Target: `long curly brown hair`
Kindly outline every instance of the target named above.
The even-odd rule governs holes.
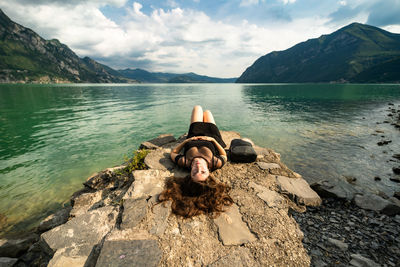
[[[160,194],[158,198],[160,202],[172,200],[171,208],[174,214],[187,218],[202,214],[207,214],[215,218],[219,213],[224,211],[224,207],[232,205],[233,201],[229,195],[230,187],[218,182],[210,175],[205,182],[196,182],[192,180],[190,176],[183,178],[172,178],[167,180],[164,191]]]

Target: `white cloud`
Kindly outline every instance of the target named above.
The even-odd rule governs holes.
[[[240,6],[248,6],[257,5],[259,2],[259,0],[242,0],[240,4]]]
[[[287,4],[292,4],[296,2],[296,0],[278,0],[280,1],[284,4],[286,5]]]
[[[348,5],[347,4],[347,2],[343,0],[344,1],[339,1],[339,5],[344,6]]]
[[[332,32],[334,29],[327,28],[325,19],[317,17],[297,20],[284,24],[261,27],[246,21],[231,24],[213,20],[203,12],[178,8],[168,10],[160,9],[155,9],[150,14],[146,14],[141,11],[142,5],[136,1],[129,7],[121,23],[117,24],[103,15],[94,2],[87,2],[74,6],[46,5],[26,6],[9,2],[2,5],[5,12],[12,18],[17,18],[19,23],[32,28],[47,39],[56,38],[66,44],[80,56],[89,56],[95,59],[101,59],[112,67],[117,68],[129,68],[144,67],[151,71],[164,71],[181,73],[190,71],[211,76],[224,77],[233,77],[238,76],[259,57],[274,50],[283,50],[308,38],[315,37]]]
[[[394,33],[400,33],[400,25],[390,25],[383,27],[384,30]]]

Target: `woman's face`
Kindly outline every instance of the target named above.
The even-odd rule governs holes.
[[[197,182],[201,181],[205,181],[209,176],[209,172],[208,165],[205,159],[201,158],[194,158],[191,165],[191,177],[193,181]]]

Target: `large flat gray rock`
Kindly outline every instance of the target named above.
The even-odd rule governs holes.
[[[168,171],[172,174],[171,175],[177,178],[181,178],[185,177],[189,175],[189,171],[176,165],[170,158],[170,155],[171,149],[167,148],[160,148],[162,149],[157,149],[149,153],[146,157],[144,161],[146,165],[149,169],[158,170]]]
[[[165,134],[158,136],[158,137],[144,142],[140,145],[139,149],[155,149],[159,148],[164,145],[176,141],[176,138],[171,134]]]
[[[72,219],[66,223],[40,235],[43,243],[44,241],[52,250],[56,252],[53,258],[49,263],[49,266],[66,266],[65,263],[74,263],[70,266],[83,266],[82,263],[84,264],[88,258],[94,246],[98,244],[102,240],[105,235],[111,231],[115,224],[118,212],[114,207],[108,206],[85,213],[78,217]]]
[[[153,219],[151,225],[150,234],[153,234],[159,236],[163,234],[164,233],[167,226],[167,220],[171,212],[171,201],[167,201],[169,202],[165,202],[154,205],[151,209],[153,214]]]
[[[366,194],[364,195],[356,195],[354,199],[356,205],[363,209],[372,210],[379,212],[381,212],[388,215],[393,215],[400,214],[400,206],[375,194]]]
[[[73,246],[58,249],[48,264],[47,267],[71,266],[78,267],[84,267],[92,250],[94,245],[89,244],[70,244]]]
[[[250,231],[247,226],[247,224],[242,221],[242,217],[240,213],[237,205],[233,204],[228,210],[222,213],[218,217],[214,219],[214,223],[218,226],[218,232],[220,239],[224,245],[240,245],[246,243],[252,242],[256,240],[256,238]]]
[[[163,171],[170,170],[174,168],[175,168],[175,163],[170,159],[170,155],[171,149],[165,148],[161,148],[150,152],[145,158],[144,161],[145,165],[150,169],[159,170],[165,170]]]
[[[80,195],[74,199],[74,204],[72,210],[70,211],[70,215],[74,217],[80,216],[81,215],[87,212],[91,207],[97,203],[102,200],[102,190],[91,193],[84,193]]]
[[[135,226],[146,216],[146,212],[147,202],[145,198],[142,198],[138,199],[128,199],[124,200],[123,207],[124,205],[124,210],[122,216],[121,228],[123,229],[136,227]]]
[[[302,178],[291,178],[283,176],[276,176],[276,182],[282,194],[286,194],[296,201],[297,203],[309,206],[319,206],[322,201],[316,192],[312,190],[308,183]]]
[[[131,186],[125,194],[123,198],[125,199],[132,198],[139,198],[151,196],[161,193],[163,191],[165,180],[166,178],[171,176],[171,173],[169,171],[157,170],[138,170],[133,172],[134,180]]]
[[[156,240],[150,240],[109,240],[105,241],[97,261],[96,267],[115,266],[136,266],[140,267],[145,266],[157,266],[162,256],[162,252],[159,247]]]
[[[25,237],[23,237],[16,239],[0,239],[0,257],[15,258],[19,257],[20,255],[29,249],[29,247],[39,239],[39,236],[36,234],[32,234]]]
[[[353,199],[355,194],[359,192],[355,187],[350,184],[343,181],[337,181],[333,182],[329,181],[320,181],[315,183],[311,184],[312,189],[316,191],[322,198],[329,198],[346,199],[350,201]]]
[[[38,230],[39,232],[43,232],[49,230],[66,222],[67,222],[71,209],[71,207],[66,207],[47,217],[39,223]]]
[[[265,187],[259,185],[253,182],[249,182],[249,187],[253,188],[257,193],[257,196],[261,199],[265,201],[267,205],[271,208],[281,208],[285,205],[285,201],[283,197],[278,193]]]

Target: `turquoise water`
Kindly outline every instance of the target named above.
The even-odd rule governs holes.
[[[3,233],[23,231],[35,225],[41,219],[67,202],[71,194],[82,187],[82,182],[93,173],[123,162],[124,155],[129,155],[142,142],[163,133],[171,133],[178,136],[187,131],[191,109],[196,103],[212,111],[220,129],[238,131],[245,137],[249,137],[258,145],[272,148],[281,154],[284,163],[310,181],[325,179],[342,179],[346,176],[355,176],[360,186],[375,191],[379,190],[391,194],[400,187],[388,179],[393,175],[391,169],[400,162],[390,161],[393,154],[400,153],[399,130],[388,124],[379,123],[387,119],[388,103],[400,104],[400,85],[339,85],[317,84],[271,84],[267,85],[219,84],[113,85],[76,85],[0,85],[0,228]],[[394,141],[386,146],[380,147],[375,144],[384,138]],[[375,183],[374,176],[380,176],[383,180]],[[383,130],[384,134],[372,135],[377,130]]]

